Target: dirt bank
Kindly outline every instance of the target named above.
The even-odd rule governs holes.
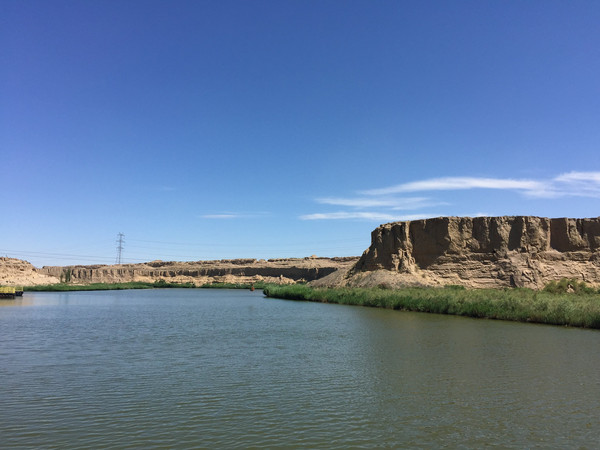
[[[373,230],[371,245],[353,267],[335,273],[314,282],[318,286],[367,286],[387,285],[391,287],[409,285],[440,286],[454,284],[474,288],[525,287],[539,289],[549,282],[563,278],[574,278],[595,286],[600,285],[600,218],[577,219],[565,218],[552,219],[528,216],[505,216],[501,217],[446,217],[384,224]]]
[[[359,257],[328,258],[312,257],[304,258],[274,259],[267,260],[243,259],[187,262],[175,262],[155,261],[138,264],[71,266],[48,266],[38,269],[38,273],[58,279],[68,279],[73,283],[111,283],[137,281],[153,282],[162,279],[168,282],[191,283],[198,285],[213,283],[239,283],[262,282],[289,284],[316,280],[341,269],[348,269],[356,263]]]
[[[58,278],[48,274],[41,273],[31,264],[29,262],[13,258],[0,257],[0,285],[17,286],[27,286],[49,284],[54,284],[59,282]]]

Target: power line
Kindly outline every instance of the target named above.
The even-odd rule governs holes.
[[[38,257],[46,257],[79,260],[83,260],[110,261],[115,261],[115,257],[103,256],[99,254],[91,254],[87,253],[81,254],[57,252],[43,252],[26,249],[5,249],[0,249],[0,254],[15,255],[22,255]],[[187,254],[180,253],[175,249],[156,249],[146,248],[151,251],[128,253],[126,260],[128,263],[134,261],[145,262],[158,258],[170,257],[179,258],[190,258],[194,260],[202,260],[201,255],[186,253]],[[348,250],[349,246],[325,246],[314,248],[308,247],[304,249],[306,252],[315,251],[319,252],[337,250]],[[226,254],[229,256],[216,256],[217,259],[227,259],[239,257],[238,252],[232,249],[227,249]],[[264,253],[269,250],[275,250],[272,248],[259,245],[253,247],[252,253]],[[286,252],[295,253],[299,250],[295,248],[286,246],[281,248],[277,247],[277,253],[281,254]],[[121,254],[121,264],[125,261]],[[248,253],[247,250],[241,253]],[[168,250],[175,250],[174,252]],[[137,246],[132,247],[137,248]]]
[[[12,254],[32,256],[37,257],[55,257],[75,259],[83,260],[98,259],[108,260],[112,261],[115,259],[111,257],[100,256],[96,255],[88,255],[72,254],[52,252],[41,252],[26,250],[9,250],[1,249],[0,253]]]
[[[140,242],[169,245],[179,245],[189,247],[226,247],[232,245],[228,243],[216,243],[212,242],[208,243],[192,243],[160,241],[151,240],[133,239],[129,238],[129,242]],[[314,240],[306,241],[306,243],[299,242],[293,243],[286,243],[286,246],[292,245],[296,246],[320,244],[321,243],[362,243],[369,240],[369,236],[365,237],[355,238],[323,240]],[[241,245],[237,244],[236,247],[253,247],[256,245],[249,244]]]
[[[1,253],[37,258],[58,259],[84,262],[86,264],[108,264],[112,261],[117,264],[134,263],[140,263],[158,259],[164,260],[169,259],[185,261],[196,261],[222,259],[248,258],[297,257],[299,253],[305,253],[304,257],[311,253],[322,255],[340,253],[358,255],[368,244],[365,239],[360,239],[352,237],[327,240],[311,240],[307,242],[288,242],[282,243],[276,242],[244,243],[238,244],[214,242],[196,243],[171,242],[137,239],[128,239],[129,250],[124,261],[124,233],[118,233],[116,241],[116,257],[111,258],[102,251],[82,252],[83,254],[55,251],[44,252],[29,250],[0,249]],[[177,247],[186,245],[186,250]]]

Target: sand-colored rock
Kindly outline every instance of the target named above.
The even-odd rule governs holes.
[[[0,285],[9,286],[27,286],[58,283],[59,279],[50,275],[41,273],[31,264],[29,262],[13,258],[0,257]]]
[[[577,219],[563,218],[554,219],[526,216],[506,216],[502,217],[444,217],[406,222],[397,222],[381,225],[373,231],[371,244],[361,257],[333,258],[314,257],[264,260],[245,259],[187,262],[173,262],[155,261],[139,264],[78,266],[53,266],[36,269],[29,263],[11,258],[0,258],[0,284],[11,285],[18,284],[27,285],[56,283],[68,270],[72,283],[147,281],[190,282],[198,285],[217,282],[240,283],[259,282],[293,283],[305,281],[324,286],[369,286],[386,285],[392,287],[406,285],[440,286],[454,284],[477,288],[525,287],[539,289],[551,281],[563,278],[573,278],[584,281],[593,286],[600,286],[600,218]]]
[[[502,217],[446,217],[384,224],[372,231],[372,242],[354,267],[313,282],[316,285],[331,285],[372,286],[384,284],[391,286],[410,285],[438,286],[452,284],[476,288],[526,287],[538,289],[551,281],[565,277],[578,279],[595,286],[600,284],[600,218],[578,219],[561,218],[555,219],[526,216],[506,216]]]
[[[162,279],[168,282],[191,283],[198,285],[217,282],[232,283],[270,282],[277,283],[293,283],[301,281],[312,281],[332,273],[340,269],[348,269],[357,261],[359,257],[330,258],[308,257],[306,258],[272,259],[268,260],[244,259],[186,262],[173,262],[155,261],[138,264],[71,266],[46,266],[37,270],[43,274],[59,278],[69,271],[71,282],[84,284],[97,282],[108,283],[138,281],[153,282]]]

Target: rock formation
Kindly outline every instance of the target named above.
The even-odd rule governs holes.
[[[372,232],[372,243],[353,268],[346,271],[336,273],[316,282],[317,285],[341,285],[370,286],[384,284],[391,286],[408,285],[443,285],[454,284],[479,288],[518,287],[541,288],[548,282],[562,278],[575,278],[593,285],[600,285],[600,218],[578,219],[560,218],[554,219],[525,216],[507,216],[503,217],[444,217],[406,222],[398,222],[381,225]]]
[[[189,283],[200,285],[217,282],[234,283],[268,282],[279,283],[294,283],[300,281],[312,281],[332,273],[340,269],[348,269],[357,261],[359,257],[328,258],[309,257],[305,258],[275,259],[266,260],[244,259],[186,262],[171,262],[155,261],[138,264],[71,266],[45,266],[38,272],[58,279],[68,274],[71,283],[80,284],[103,282],[108,283],[138,281],[152,282],[162,279],[168,282]]]
[[[4,257],[0,257],[0,285],[15,286],[27,286],[58,283],[59,279],[47,274],[39,273],[33,265],[26,261],[13,258]]]
[[[392,287],[407,285],[441,286],[454,284],[477,288],[525,287],[540,289],[549,282],[563,278],[574,278],[595,286],[600,286],[600,218],[577,219],[561,218],[554,219],[525,216],[507,216],[503,217],[444,217],[406,222],[398,222],[381,225],[373,231],[371,245],[360,258],[319,258],[315,257],[265,260],[246,259],[187,262],[170,262],[156,261],[139,264],[51,267],[36,269],[27,262],[9,258],[0,258],[0,284],[48,284],[56,282],[68,272],[71,283],[146,281],[191,282],[197,285],[219,282],[245,283],[262,281],[266,282],[289,283],[308,281],[317,286],[369,286],[386,285]]]

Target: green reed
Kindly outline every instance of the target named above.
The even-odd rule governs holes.
[[[443,288],[409,287],[398,289],[368,288],[313,288],[306,285],[294,285],[288,286],[268,285],[264,290],[266,296],[275,298],[355,305],[402,310],[474,317],[590,328],[600,328],[600,294],[596,292],[557,293],[519,288],[494,290],[490,289],[462,289],[451,286]]]
[[[61,283],[45,285],[28,286],[24,287],[24,291],[47,291],[51,292],[70,291],[114,290],[142,289],[165,288],[192,288],[196,286],[192,283],[172,283],[161,280],[153,282],[132,282],[110,283],[97,283],[81,284]]]

